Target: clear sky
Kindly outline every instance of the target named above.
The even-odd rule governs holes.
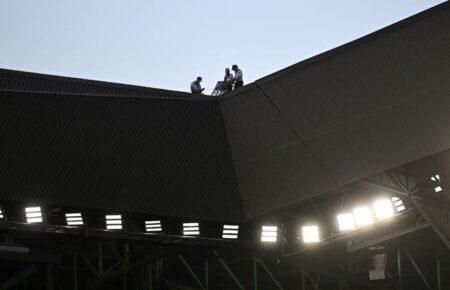
[[[325,0],[321,1],[289,0],[218,1],[214,0],[130,0],[126,1],[106,0],[0,0],[0,67],[28,71],[140,85],[177,90],[187,91],[190,83],[198,75],[203,76],[203,84],[209,91],[222,76],[224,68],[236,63],[244,70],[244,81],[248,83],[297,62],[355,39],[445,1],[421,0]]]

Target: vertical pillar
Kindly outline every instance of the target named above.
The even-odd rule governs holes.
[[[148,277],[149,285],[148,289],[150,290],[153,290],[153,277],[152,264],[149,264],[148,267],[148,271],[147,269]]]
[[[78,258],[76,250],[74,250],[73,255],[73,290],[78,290]]]
[[[306,290],[306,282],[304,270],[301,270],[301,290]]]
[[[442,290],[441,279],[441,264],[439,259],[437,259],[436,263],[436,267],[437,283],[437,290]]]
[[[205,289],[208,290],[209,290],[209,272],[208,274],[209,270],[208,261],[205,261]]]
[[[123,277],[123,285],[122,289],[125,290],[127,290],[128,283],[127,278],[127,273],[126,273],[130,259],[129,254],[129,245],[130,244],[126,243],[124,245],[124,256],[122,268],[124,272]]]
[[[403,286],[402,279],[402,265],[401,254],[401,250],[398,246],[397,248],[397,262],[398,278],[399,288],[397,289],[401,290],[403,289],[402,284]]]
[[[98,242],[98,248],[97,265],[97,271],[98,275],[101,275],[103,272],[103,244],[102,242]]]
[[[53,267],[52,265],[47,265],[46,268],[46,278],[47,290],[54,290],[55,288],[54,282]]]
[[[253,260],[253,268],[254,284],[254,290],[257,290],[258,289],[258,285],[257,268],[257,263],[256,258],[253,257],[252,262]]]

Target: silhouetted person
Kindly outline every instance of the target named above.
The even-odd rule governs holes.
[[[223,84],[223,89],[226,91],[231,91],[233,86],[234,78],[233,74],[230,73],[230,69],[228,68],[225,69],[225,74]]]
[[[191,93],[200,94],[204,91],[204,89],[203,87],[202,89],[200,84],[202,80],[202,77],[198,76],[196,80],[191,83],[190,88],[191,89]]]
[[[237,65],[233,65],[232,68],[232,69],[235,73],[234,78],[234,89],[236,89],[242,87],[244,85],[243,78],[243,74],[241,69],[239,69]]]

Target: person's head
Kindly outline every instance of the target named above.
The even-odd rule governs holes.
[[[225,74],[230,74],[230,69],[229,68],[225,68]]]
[[[232,70],[235,71],[239,70],[238,69],[238,64],[237,66],[236,64],[232,66]]]
[[[202,80],[202,77],[198,76],[196,80],[199,84]]]

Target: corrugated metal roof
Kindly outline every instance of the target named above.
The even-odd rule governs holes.
[[[84,96],[61,94],[14,92],[0,92],[0,130],[1,134],[0,195],[2,200],[33,202],[58,205],[104,209],[168,216],[216,220],[243,220],[243,214],[228,145],[218,102],[198,102],[190,100],[150,98],[116,98],[101,96]]]
[[[450,5],[446,3],[355,42],[301,63],[266,78],[260,79],[246,88],[221,97],[221,106],[229,138],[238,181],[247,217],[252,218],[302,201],[323,194],[335,188],[450,148],[450,100]]]

